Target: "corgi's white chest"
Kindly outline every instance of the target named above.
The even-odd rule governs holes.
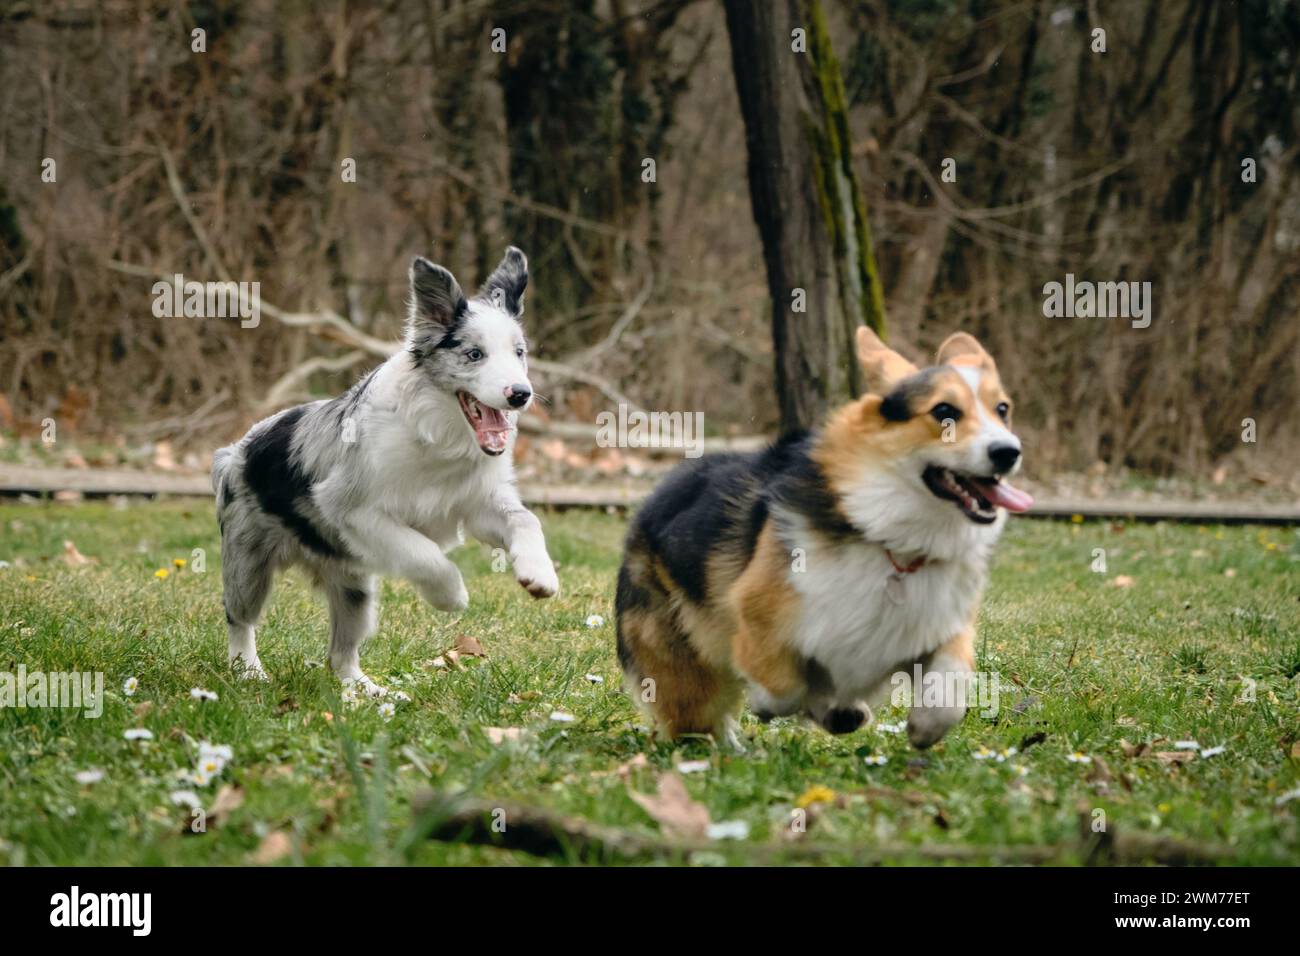
[[[824,545],[807,555],[806,571],[792,571],[789,578],[803,599],[800,628],[794,640],[803,655],[820,663],[830,675],[838,697],[865,695],[895,671],[946,642],[969,623],[985,578],[983,562],[928,562],[911,573],[899,574],[882,548],[865,542],[838,546]]]

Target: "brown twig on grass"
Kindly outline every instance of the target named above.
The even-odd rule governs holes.
[[[688,858],[691,854],[732,849],[744,856],[749,864],[808,863],[837,859],[861,866],[911,859],[937,863],[1050,864],[1075,860],[1092,864],[1125,864],[1206,865],[1232,862],[1236,852],[1226,846],[1186,842],[1178,838],[1117,832],[1112,825],[1106,833],[1091,833],[1090,817],[1081,818],[1081,839],[1064,843],[1040,845],[999,845],[882,843],[867,845],[806,841],[730,844],[704,840],[674,840],[598,823],[523,804],[425,791],[412,801],[417,825],[428,838],[445,842],[489,846],[541,856],[569,856],[590,861],[635,863],[658,858]]]

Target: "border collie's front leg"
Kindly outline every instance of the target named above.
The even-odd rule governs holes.
[[[470,534],[493,547],[504,547],[510,555],[517,581],[535,598],[548,598],[558,593],[559,582],[547,550],[539,519],[523,505],[512,485],[497,492],[489,506],[468,522]]]
[[[450,612],[463,611],[468,605],[468,593],[459,570],[436,543],[418,531],[395,520],[378,509],[366,509],[351,514],[347,522],[350,544],[358,550],[362,559],[368,566],[391,575],[409,580],[423,597],[437,609]]]

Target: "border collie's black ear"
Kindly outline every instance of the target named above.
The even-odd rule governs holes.
[[[468,303],[459,284],[450,271],[421,257],[415,257],[410,268],[411,302],[408,330],[414,336],[449,332],[459,324],[468,308]]]
[[[524,310],[523,297],[528,281],[528,271],[527,258],[521,250],[511,245],[506,251],[502,261],[484,283],[479,292],[479,297],[490,300],[495,305],[517,318],[521,316]]]

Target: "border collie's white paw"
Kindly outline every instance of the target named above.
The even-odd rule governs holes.
[[[354,695],[374,698],[385,697],[389,691],[363,673],[353,678],[345,678],[340,680],[345,692],[345,699],[348,695],[350,689]]]
[[[559,590],[559,582],[552,563],[547,556],[536,557],[522,556],[515,563],[514,569],[517,581],[532,597],[540,599],[555,596]]]
[[[454,578],[436,581],[420,582],[416,585],[418,592],[433,606],[439,610],[452,613],[464,611],[468,606],[469,598],[466,586],[458,571]]]
[[[241,655],[230,659],[229,663],[239,679],[251,681],[269,682],[270,678],[259,659],[255,656],[250,660]]]

